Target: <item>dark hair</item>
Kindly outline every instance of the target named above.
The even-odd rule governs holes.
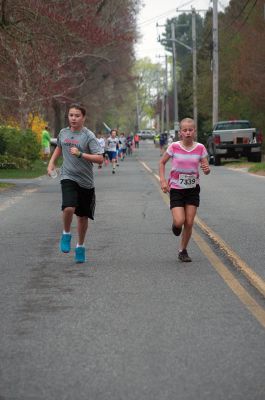
[[[84,106],[79,103],[72,103],[68,108],[68,113],[70,109],[72,108],[79,109],[77,110],[81,111],[82,115],[85,116],[86,114],[86,110]]]

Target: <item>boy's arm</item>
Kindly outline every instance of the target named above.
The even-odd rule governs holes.
[[[51,175],[52,170],[56,169],[55,168],[57,159],[61,156],[62,152],[62,150],[61,148],[57,146],[54,151],[52,155],[48,165],[47,170],[48,175]]]
[[[84,152],[79,150],[77,147],[73,146],[70,149],[70,153],[78,158],[82,158],[85,160],[93,163],[102,164],[103,160],[103,156],[101,150],[101,148],[95,136],[93,136],[90,140],[88,146],[89,150],[88,151],[90,152]]]
[[[102,153],[98,154],[94,153],[95,154],[86,153],[79,151],[78,148],[74,147],[71,147],[70,149],[70,153],[78,158],[82,158],[87,161],[94,163],[101,164],[103,161],[103,157]]]

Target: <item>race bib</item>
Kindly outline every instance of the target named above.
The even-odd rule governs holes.
[[[178,183],[180,187],[185,189],[192,188],[196,187],[197,182],[196,181],[196,175],[194,174],[179,174],[179,181]]]

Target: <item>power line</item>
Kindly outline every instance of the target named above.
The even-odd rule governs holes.
[[[254,0],[254,3],[252,4],[250,9],[248,13],[245,17],[241,24],[236,30],[237,34],[244,26],[249,18],[257,3],[257,0]],[[247,0],[247,1],[243,7],[240,12],[232,22],[228,25],[222,28],[222,30],[225,30],[233,25],[236,20],[240,17],[245,10],[246,8],[249,4],[251,0]],[[234,36],[234,32],[230,37],[232,38]]]
[[[159,19],[163,17],[165,17],[169,14],[173,12],[175,12],[175,8],[170,10],[169,10],[166,12],[162,14],[155,16],[148,20],[144,21],[137,25],[140,25],[138,26],[147,25],[151,23],[155,20]]]
[[[233,25],[238,19],[242,14],[250,2],[252,0],[247,0],[240,11],[238,15],[234,16],[234,19],[229,24],[222,28],[222,29],[226,29]]]
[[[241,29],[245,24],[249,18],[257,3],[257,0],[255,0],[254,3],[251,8],[248,14],[243,21],[243,22],[240,28]]]
[[[222,27],[220,27],[220,30],[226,30],[233,25],[237,21],[244,11],[250,2],[252,0],[246,0],[246,1],[243,6],[239,12],[235,17],[234,15],[233,21],[228,24]],[[257,2],[257,0],[253,0],[256,2],[253,5],[249,14],[247,17],[247,19],[243,21],[243,23],[240,28],[240,29],[237,30],[237,33],[243,27],[249,17],[250,14],[255,6]],[[210,29],[205,38],[204,41],[207,41],[212,32],[211,29]]]
[[[153,17],[138,24],[140,26],[144,25],[148,25],[154,21],[155,20],[168,16],[168,14],[175,12],[176,12],[176,8],[172,9],[171,9],[161,14],[159,14]],[[193,3],[193,0],[191,0],[179,6],[180,7],[184,7],[190,4],[191,3]]]

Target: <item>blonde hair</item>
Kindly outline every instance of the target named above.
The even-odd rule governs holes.
[[[180,121],[180,129],[182,128],[182,124],[186,122],[188,123],[192,123],[195,129],[195,123],[193,119],[188,117],[183,119]]]

